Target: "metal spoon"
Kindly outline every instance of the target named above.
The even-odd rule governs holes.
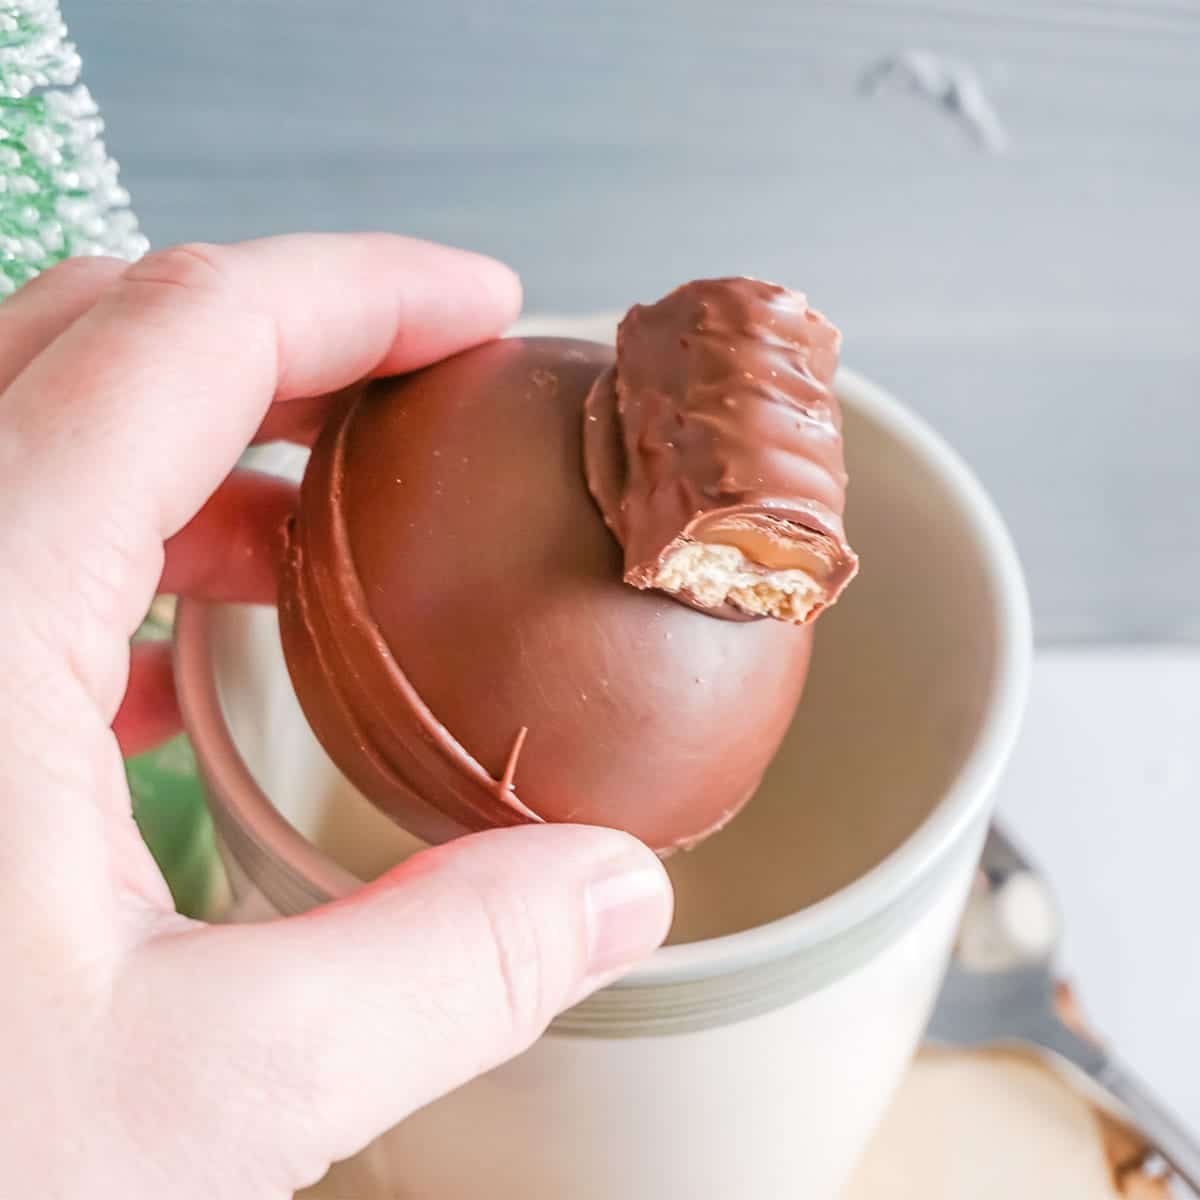
[[[1194,1193],[1200,1197],[1200,1141],[1152,1095],[1148,1087],[1104,1048],[1074,1033],[1056,1014],[1053,957],[1058,943],[1058,915],[1045,880],[1003,833],[993,826],[984,845],[980,875],[967,908],[952,963],[929,1029],[932,1041],[962,1046],[1009,1043],[1044,1054],[1057,1067],[1083,1080],[1099,1101],[1139,1132]]]

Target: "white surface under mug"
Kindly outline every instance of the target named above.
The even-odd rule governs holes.
[[[527,1053],[418,1113],[335,1172],[312,1195],[357,1200],[832,1200],[846,1181],[915,1050],[941,978],[990,810],[993,788],[1012,746],[1024,707],[1030,652],[1029,618],[1021,570],[1003,525],[977,482],[935,434],[888,395],[850,371],[839,375],[851,479],[847,529],[864,562],[861,576],[819,624],[812,672],[798,716],[757,797],[726,831],[670,864],[679,904],[672,942],[629,976],[571,1010]],[[182,706],[203,773],[239,904],[234,919],[297,912],[345,893],[419,847],[349,789],[309,733],[286,677],[273,610],[183,604],[177,630],[177,672]],[[285,454],[273,466],[291,472],[299,460]],[[574,324],[561,332],[598,336]]]

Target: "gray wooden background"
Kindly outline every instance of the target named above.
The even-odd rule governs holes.
[[[1096,3],[1076,0],[423,0],[63,0],[146,232],[156,244],[303,229],[390,228],[500,254],[523,272],[530,311],[589,313],[652,298],[686,277],[719,272],[757,273],[806,290],[847,332],[847,358],[928,415],[975,465],[1010,520],[1028,568],[1042,640],[1200,639],[1200,0]],[[962,111],[1008,143],[1001,153],[982,145]],[[862,81],[898,55],[902,63],[868,96]],[[926,96],[905,86],[905,72],[925,79]]]

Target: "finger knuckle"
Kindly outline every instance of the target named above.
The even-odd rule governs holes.
[[[531,1041],[541,1030],[546,1021],[548,1004],[543,927],[528,899],[521,890],[485,881],[475,883],[474,892],[477,908],[484,927],[484,940],[489,949],[497,1004],[513,1038],[522,1044]]]
[[[123,278],[126,283],[144,288],[154,288],[203,295],[224,291],[228,285],[228,272],[220,247],[205,243],[194,242],[174,246],[150,253],[127,269]]]

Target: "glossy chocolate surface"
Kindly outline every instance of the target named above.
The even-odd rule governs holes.
[[[331,757],[364,795],[411,831],[433,842],[487,827],[551,819],[623,827],[661,851],[691,844],[726,822],[751,795],[788,725],[802,690],[811,646],[811,628],[773,621],[718,621],[659,592],[639,590],[623,582],[626,558],[589,492],[583,469],[584,401],[614,356],[607,346],[560,339],[507,339],[486,344],[406,378],[374,384],[335,416],[315,447],[289,534],[289,553],[280,593],[280,621],[286,658],[305,714]],[[819,500],[835,512],[833,492]]]
[[[598,380],[586,402],[585,457],[589,487],[624,550],[625,581],[639,588],[661,586],[660,569],[671,552],[690,542],[737,548],[751,577],[793,568],[805,572],[815,584],[815,599],[795,619],[810,621],[835,600],[857,570],[857,558],[847,542],[842,522],[846,485],[839,409],[832,387],[840,342],[840,333],[799,294],[748,277],[689,282],[654,304],[633,306],[618,328],[616,362]],[[735,604],[725,602],[715,615],[740,616]],[[705,606],[685,585],[679,598]]]

